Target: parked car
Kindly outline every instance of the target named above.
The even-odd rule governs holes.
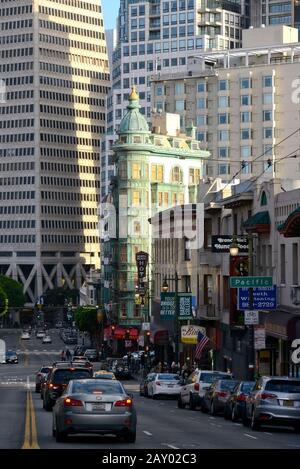
[[[155,376],[155,373],[149,373],[140,383],[140,396],[143,396],[148,397],[148,384],[151,379]]]
[[[226,401],[230,394],[232,393],[239,381],[233,380],[223,379],[219,379],[212,384],[206,391],[203,397],[201,405],[201,410],[204,412],[210,412],[211,415],[215,415],[224,412]]]
[[[30,333],[28,332],[22,332],[21,336],[21,340],[30,340]]]
[[[53,409],[53,434],[57,442],[65,441],[69,434],[83,433],[90,434],[114,434],[125,439],[129,443],[134,443],[136,439],[136,412],[133,402],[132,397],[128,395],[121,383],[115,380],[83,379],[76,379],[69,382],[62,396],[58,398]]]
[[[52,341],[51,336],[47,335],[45,335],[42,340],[42,341],[43,344],[50,343],[51,345]]]
[[[160,396],[169,396],[178,397],[181,387],[180,376],[176,374],[166,373],[157,373],[149,379],[148,385],[148,396],[154,399],[158,398]]]
[[[6,353],[6,363],[13,363],[17,364],[18,362],[18,356],[16,352],[11,350],[7,350]]]
[[[55,324],[55,328],[62,328],[63,326],[63,325],[62,321],[57,321]]]
[[[106,379],[115,380],[116,378],[113,372],[111,372],[104,370],[100,370],[96,372],[95,371],[93,377],[96,379]]]
[[[115,375],[117,379],[131,379],[132,377],[131,372],[128,366],[124,363],[123,359],[115,359],[111,368],[111,370]]]
[[[46,335],[45,331],[41,330],[37,330],[36,334],[36,338],[44,338],[45,334]]]
[[[224,419],[230,419],[235,422],[243,418],[246,403],[246,399],[251,392],[254,386],[255,382],[249,381],[241,381],[235,388],[228,398],[225,405],[224,414]]]
[[[98,361],[98,353],[96,349],[86,349],[83,356],[88,360],[91,362],[94,361]]]
[[[250,424],[252,430],[259,430],[262,425],[276,425],[293,426],[296,431],[300,431],[300,379],[295,378],[262,376],[257,381],[252,391],[249,395],[246,401],[245,414],[243,420],[244,425],[247,426]]]
[[[73,365],[71,366],[64,366],[54,367],[49,375],[45,384],[43,396],[43,408],[48,411],[50,411],[54,405],[57,398],[60,397],[64,390],[67,386],[70,380],[75,379],[84,379],[92,377],[92,373],[90,369],[81,367],[77,367]]]
[[[182,385],[178,399],[178,407],[183,408],[188,405],[191,410],[195,410],[197,406],[201,406],[202,400],[206,390],[214,382],[219,379],[232,380],[232,374],[224,372],[217,371],[203,370],[196,370],[189,375],[184,385]]]
[[[44,381],[48,374],[52,369],[52,366],[48,366],[42,366],[36,374],[35,381],[35,392],[40,392],[42,382]]]

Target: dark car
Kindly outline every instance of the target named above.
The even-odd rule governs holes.
[[[44,381],[48,374],[52,369],[52,366],[42,366],[36,374],[35,385],[35,392],[40,392],[42,382]]]
[[[215,415],[224,412],[226,402],[230,394],[232,393],[239,381],[235,380],[227,380],[220,379],[213,383],[206,391],[203,398],[201,406],[201,410],[204,412],[210,412],[211,415]]]
[[[246,400],[253,388],[255,383],[254,381],[241,381],[234,389],[232,393],[229,396],[226,402],[224,412],[224,419],[230,419],[235,422],[243,418],[245,410]]]
[[[120,360],[115,360],[111,370],[115,375],[117,380],[118,379],[131,379],[132,377],[131,372],[129,368],[124,362],[122,359]]]
[[[98,361],[98,353],[96,349],[87,349],[84,353],[84,355],[83,355],[88,361],[93,362]]]
[[[18,356],[16,352],[11,350],[8,350],[6,353],[6,363],[13,363],[17,364],[18,362]]]
[[[85,351],[89,349],[89,347],[88,346],[84,346],[80,345],[82,346],[76,346],[74,349],[74,356],[83,356]]]
[[[50,411],[54,405],[58,397],[60,397],[70,380],[79,379],[86,379],[92,377],[92,373],[91,369],[82,367],[78,367],[74,366],[67,366],[65,367],[61,366],[53,368],[49,375],[44,387],[43,398],[43,408],[48,411]]]

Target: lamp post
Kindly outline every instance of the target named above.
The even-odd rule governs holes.
[[[248,378],[250,381],[254,381],[255,371],[255,352],[254,329],[254,325],[252,324],[248,326],[249,333],[248,362]],[[253,241],[254,237],[251,233],[246,235],[242,235],[243,237],[248,239],[248,275],[253,277]],[[236,236],[234,236],[232,244],[230,246],[230,256],[237,256],[239,252],[238,243],[237,245]],[[252,310],[253,308],[253,287],[249,287],[249,309]]]
[[[175,306],[174,325],[174,331],[175,335],[174,339],[175,345],[175,360],[177,364],[179,361],[179,336],[178,305],[178,286],[179,278],[176,270],[175,273],[174,277],[167,278],[165,275],[164,280],[162,287],[162,291],[166,293],[169,289],[169,285],[168,285],[167,281],[175,281]]]

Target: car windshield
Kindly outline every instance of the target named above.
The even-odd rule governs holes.
[[[254,386],[255,382],[243,382],[240,389],[243,393],[250,393],[252,390]]]
[[[284,393],[300,393],[300,381],[294,380],[289,381],[285,380],[281,380],[277,379],[279,380],[271,380],[266,383],[265,390],[268,391],[272,391]]]
[[[16,352],[12,351],[7,351],[6,354],[9,355],[16,355]]]
[[[222,380],[220,383],[220,389],[225,390],[232,391],[238,383],[238,381],[230,380]]]
[[[120,383],[116,382],[102,382],[101,380],[93,381],[95,380],[91,380],[84,382],[73,382],[72,393],[96,394],[124,394],[124,391]]]
[[[157,378],[159,380],[169,380],[167,381],[171,380],[174,381],[174,380],[178,381],[180,379],[178,375],[166,374],[159,374]]]
[[[83,370],[57,370],[54,375],[53,383],[61,383],[65,384],[69,382],[72,379],[80,379],[89,378],[91,373],[87,370],[81,369]]]
[[[114,375],[113,374],[109,374],[99,373],[101,374],[97,374],[96,373],[95,378],[102,379],[113,379],[114,377]]]
[[[200,380],[201,381],[205,383],[212,383],[219,379],[223,379],[221,380],[228,379],[232,379],[232,377],[233,376],[220,373],[201,373]]]
[[[46,373],[45,374],[49,372],[51,368],[49,367],[44,367],[42,368],[41,368],[40,372],[42,373]]]

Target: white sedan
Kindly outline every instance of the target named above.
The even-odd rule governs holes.
[[[179,394],[181,389],[180,378],[178,375],[169,373],[159,373],[154,375],[147,385],[148,389],[148,396],[155,399],[159,396],[172,396],[177,397]]]
[[[30,334],[27,332],[23,332],[21,336],[21,340],[29,340],[30,338]]]
[[[44,344],[48,343],[52,343],[52,340],[50,336],[48,335],[47,335],[43,337],[42,342]]]

